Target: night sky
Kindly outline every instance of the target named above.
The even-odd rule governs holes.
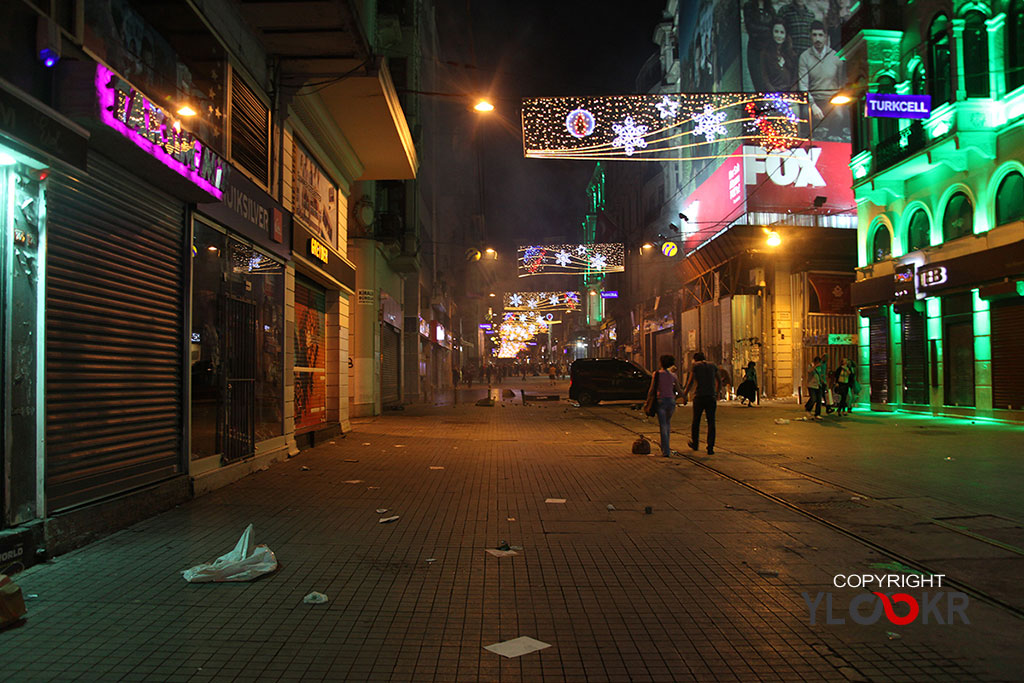
[[[521,97],[633,93],[636,74],[657,48],[651,39],[666,4],[663,0],[627,3],[521,0],[502,2],[471,0],[439,0],[438,7],[441,59],[459,65],[446,65],[450,86],[490,93],[501,117],[481,122],[485,174],[486,218],[491,238],[504,247],[555,237],[575,238],[586,207],[586,186],[594,168],[594,162],[524,159],[522,152],[520,104]]]

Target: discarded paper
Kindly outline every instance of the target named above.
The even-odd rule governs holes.
[[[406,446],[402,444],[397,444],[393,446],[396,448],[403,448]]]
[[[239,539],[233,550],[210,563],[200,564],[183,571],[183,577],[187,582],[207,582],[248,581],[277,570],[278,565],[275,555],[266,545],[253,545],[253,525],[249,524]]]
[[[430,466],[429,469],[432,470],[443,470],[446,468],[442,466]]]
[[[612,504],[607,504],[606,509],[609,511],[615,511],[616,509],[614,505]]]
[[[387,512],[389,510],[384,508],[379,508],[375,510],[377,514],[383,514]]]
[[[781,418],[777,418],[774,420],[775,424],[782,425],[790,424],[790,420],[789,419]]]
[[[398,515],[382,518],[379,519],[379,523],[381,524],[393,522],[399,519]]]
[[[514,556],[518,554],[515,550],[502,550],[496,549],[488,548],[484,551],[496,557],[501,557]]]
[[[359,479],[354,479],[356,480],[347,480],[343,483],[350,484],[356,484],[361,483],[364,481]]]
[[[360,461],[356,459],[345,459],[344,462],[351,463],[357,463]]]
[[[563,498],[547,498],[544,503],[553,504],[564,504],[567,500]]]
[[[299,468],[303,471],[308,471],[311,469],[307,466],[303,465]]]
[[[323,604],[328,602],[328,598],[325,594],[314,591],[305,596],[303,600],[304,604]]]
[[[484,647],[484,649],[507,658],[514,658],[550,647],[551,645],[530,637],[523,636],[518,638],[489,645]]]

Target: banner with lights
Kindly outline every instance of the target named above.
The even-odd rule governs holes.
[[[807,96],[803,93],[678,93],[616,96],[524,98],[522,118],[525,157],[537,158],[619,160],[690,161],[723,157],[709,143],[733,142],[763,148],[771,153],[782,152],[807,142],[810,131],[806,110]]]
[[[561,311],[577,311],[580,307],[580,293],[576,291],[555,291],[551,292],[513,292],[504,294],[504,310],[509,311],[534,311],[538,312]]]
[[[519,278],[535,275],[555,275],[562,274],[575,275],[591,273],[621,272],[625,270],[624,259],[624,245],[620,243],[598,243],[594,244],[564,244],[519,246],[518,251],[518,264]]]

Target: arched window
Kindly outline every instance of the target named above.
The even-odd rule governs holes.
[[[876,263],[891,258],[891,239],[889,231],[883,224],[876,227],[872,240],[871,262]]]
[[[928,94],[926,78],[926,70],[923,62],[919,62],[913,70],[911,79],[912,81],[912,93],[916,95],[921,95]],[[1019,1],[1024,2],[1024,0]]]
[[[1024,0],[1011,0],[1007,9],[1005,28],[1005,43],[1006,47],[1005,56],[1005,66],[1006,92],[1012,91],[1024,84]]]
[[[899,133],[899,120],[895,118],[883,117],[878,117],[875,119],[877,128],[877,142],[882,143],[894,140]],[[886,94],[896,94],[896,82],[891,76],[883,76],[878,79],[876,86],[876,92]]]
[[[929,80],[929,94],[931,94],[933,108],[952,100],[952,80],[950,64],[950,48],[949,21],[945,14],[940,14],[932,22],[929,33],[929,62],[928,66]]]
[[[962,61],[965,79],[967,97],[988,97],[990,92],[989,83],[988,37],[984,14],[973,9],[965,14],[965,26],[963,36],[963,57]]]
[[[947,204],[943,219],[943,240],[948,241],[973,234],[973,206],[967,194],[960,192],[953,195]]]
[[[926,213],[923,209],[917,209],[912,216],[907,229],[907,253],[921,249],[930,245],[930,227],[928,217]]]
[[[1011,172],[1001,182],[996,193],[996,225],[1002,225],[1024,219],[1024,176],[1017,172]]]

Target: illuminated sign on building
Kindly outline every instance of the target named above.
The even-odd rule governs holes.
[[[931,95],[910,95],[875,93],[866,93],[866,112],[868,116],[879,117],[914,119],[927,119],[931,114]]]
[[[310,254],[315,258],[325,264],[329,262],[329,253],[328,249],[325,245],[315,238],[310,238],[309,242]]]
[[[912,299],[916,298],[916,289],[915,285],[916,275],[916,265],[912,263],[896,265],[894,272],[894,297],[896,301]]]
[[[223,159],[188,131],[184,130],[180,122],[106,67],[97,64],[95,79],[101,121],[118,132],[169,168],[186,178],[218,200],[222,198],[227,166]]]
[[[917,274],[918,284],[922,288],[928,288],[937,286],[946,283],[948,279],[948,273],[946,267],[942,266],[932,266],[921,269]]]
[[[609,299],[618,298],[619,294],[618,290],[611,290],[607,291],[602,291],[600,295],[602,299]]]

